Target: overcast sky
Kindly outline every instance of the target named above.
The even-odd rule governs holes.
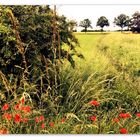
[[[119,29],[118,27],[114,27],[113,20],[114,22],[114,17],[118,16],[118,15],[123,13],[131,17],[134,12],[139,11],[140,11],[140,5],[106,5],[76,5],[72,4],[74,5],[57,5],[57,11],[60,15],[64,15],[69,19],[73,19],[77,21],[78,23],[82,20],[86,18],[89,18],[91,20],[93,29],[99,29],[99,27],[96,27],[96,23],[98,18],[101,16],[106,16],[106,17],[109,21],[110,25],[111,26],[104,29],[109,30]],[[81,29],[80,27],[79,29]]]

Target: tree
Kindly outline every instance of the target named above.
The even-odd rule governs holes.
[[[87,31],[87,28],[92,28],[91,23],[92,22],[88,19],[84,19],[84,20],[80,22],[79,26],[83,27],[86,34]]]
[[[109,22],[107,18],[104,16],[102,16],[99,18],[98,19],[96,26],[100,26],[101,27],[101,31],[103,31],[104,26],[109,26]]]
[[[69,29],[72,33],[74,29],[77,25],[77,22],[74,20],[69,20],[68,22],[69,26]]]
[[[139,12],[135,12],[132,16],[130,27],[132,31],[132,32],[136,32],[140,33],[140,13]]]
[[[117,26],[121,27],[121,31],[123,31],[123,28],[129,26],[129,22],[130,22],[129,16],[128,16],[124,14],[121,14],[117,17],[115,17],[114,22]]]

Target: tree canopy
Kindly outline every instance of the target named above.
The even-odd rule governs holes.
[[[129,26],[129,22],[130,22],[129,18],[130,17],[124,14],[121,14],[117,17],[115,17],[114,22],[117,26],[121,27],[121,30],[123,30],[123,28]]]
[[[91,23],[92,22],[88,19],[84,19],[84,20],[80,22],[79,26],[83,27],[85,32],[87,32],[87,28],[92,28]]]
[[[104,16],[102,16],[99,18],[98,19],[96,26],[100,26],[102,31],[103,31],[104,26],[109,26],[109,22],[107,18]]]

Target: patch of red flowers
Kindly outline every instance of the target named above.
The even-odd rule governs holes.
[[[29,106],[24,106],[20,109],[23,111],[25,112],[23,113],[29,113],[31,109],[31,107]]]
[[[114,118],[113,121],[113,122],[118,123],[120,120],[118,118]]]
[[[3,112],[4,111],[9,109],[9,104],[4,104],[4,106],[2,108]]]
[[[131,118],[131,117],[130,113],[120,113],[119,116],[121,118]]]
[[[128,133],[127,129],[123,128],[121,128],[120,131],[121,134],[127,134]]]
[[[97,117],[95,116],[91,116],[90,119],[92,121],[96,121]]]
[[[0,130],[0,134],[8,134],[9,133],[8,130],[4,129],[2,130]]]
[[[21,118],[20,114],[15,114],[14,121],[16,123],[20,123],[21,122]]]
[[[98,101],[94,100],[93,100],[89,102],[89,104],[95,106],[99,106],[100,104]]]
[[[50,127],[54,127],[54,122],[51,122],[49,123]]]
[[[140,113],[137,113],[136,115],[139,119],[140,117]]]
[[[3,118],[9,121],[11,120],[12,116],[12,115],[8,113],[4,113],[3,116]]]

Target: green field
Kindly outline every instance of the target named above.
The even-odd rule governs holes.
[[[102,128],[97,131],[91,130],[97,125],[88,126],[86,127],[86,121],[85,123],[86,130],[81,124],[81,131],[74,133],[119,133],[119,128],[124,127],[128,129],[129,133],[140,133],[140,123],[136,116],[136,113],[140,112],[140,57],[140,35],[138,34],[126,33],[113,32],[109,33],[75,33],[80,43],[80,48],[76,49],[84,55],[84,59],[80,59],[75,57],[76,64],[76,68],[72,69],[68,64],[63,68],[62,73],[63,73],[62,77],[64,83],[70,83],[68,87],[64,87],[67,93],[66,97],[67,99],[65,102],[64,107],[71,112],[75,113],[79,117],[87,118],[87,116],[94,115],[98,115],[100,121],[96,124]],[[111,120],[114,118],[117,118],[119,113],[131,113],[131,118],[124,120],[120,120],[120,125],[113,125]],[[92,99],[97,100],[102,104],[98,111],[96,109],[92,111],[87,107],[87,103]]]

